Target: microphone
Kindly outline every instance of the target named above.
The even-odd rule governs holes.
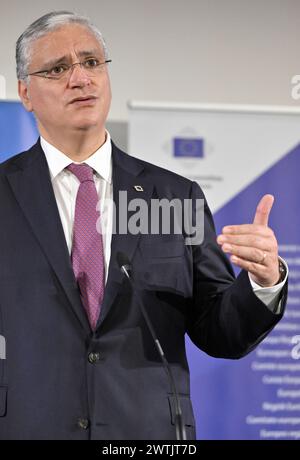
[[[186,439],[186,432],[185,427],[183,423],[182,416],[182,412],[174,377],[172,373],[171,368],[166,358],[162,347],[156,334],[153,326],[151,321],[145,308],[142,300],[138,292],[135,288],[134,283],[132,277],[130,273],[131,269],[131,266],[127,256],[123,252],[118,252],[116,256],[119,267],[122,272],[126,277],[129,281],[131,286],[140,306],[142,313],[146,323],[154,342],[162,362],[169,381],[173,396],[175,405],[175,419],[176,439],[181,441]]]

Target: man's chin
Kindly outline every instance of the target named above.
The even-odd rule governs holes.
[[[74,129],[80,131],[90,131],[97,130],[101,128],[101,122],[100,124],[99,120],[95,121],[89,120],[83,120],[79,122],[74,124]]]

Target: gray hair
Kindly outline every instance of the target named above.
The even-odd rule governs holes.
[[[28,76],[28,68],[31,52],[31,46],[33,42],[50,32],[67,24],[79,24],[90,30],[98,40],[103,49],[105,60],[108,59],[108,51],[105,42],[101,33],[95,25],[88,18],[69,11],[54,11],[40,17],[27,28],[18,39],[16,45],[16,66],[17,78],[20,80],[27,80]]]

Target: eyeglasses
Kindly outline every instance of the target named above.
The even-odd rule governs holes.
[[[85,71],[87,75],[91,76],[95,76],[104,66],[113,61],[109,60],[105,60],[104,62],[100,62],[95,58],[89,58],[89,59],[71,64],[61,63],[57,64],[51,68],[30,73],[25,76],[37,76],[49,79],[58,80],[65,78],[70,76],[72,70],[77,64]]]

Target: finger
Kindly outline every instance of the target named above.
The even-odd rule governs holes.
[[[231,256],[230,258],[231,262],[255,276],[260,277],[268,276],[269,268],[266,266],[235,256]]]
[[[226,236],[230,234],[234,235],[241,234],[245,234],[243,235],[250,234],[258,234],[261,236],[272,236],[273,234],[272,230],[268,227],[262,226],[263,225],[251,224],[243,224],[241,225],[237,225],[227,226],[223,227],[222,232]]]
[[[268,224],[269,217],[274,201],[274,196],[269,194],[263,196],[258,205],[256,211],[255,216],[253,222],[255,224],[267,226]]]
[[[272,238],[267,237],[259,235],[260,236],[247,234],[245,235],[219,235],[217,239],[218,244],[227,244],[247,247],[260,249],[270,251],[275,248],[275,243]]]
[[[264,265],[264,263],[263,263],[268,255],[266,250],[259,249],[250,247],[238,246],[226,244],[222,245],[222,249],[225,253],[229,253],[233,256],[235,256],[249,262],[253,262],[260,265]]]

